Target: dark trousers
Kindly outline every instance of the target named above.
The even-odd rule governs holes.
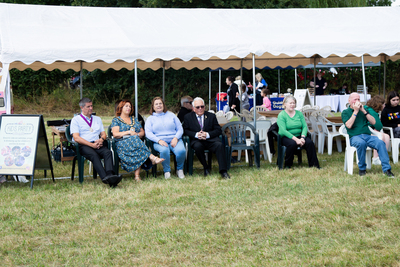
[[[281,141],[282,145],[286,146],[285,165],[285,167],[291,167],[293,164],[294,156],[298,146],[295,141],[286,137],[282,137]],[[317,157],[316,152],[315,146],[311,139],[307,136],[305,140],[305,145],[304,143],[303,147],[306,151],[309,165],[309,167],[315,167],[319,168],[319,162]]]
[[[200,140],[196,139],[191,142],[191,146],[195,151],[195,153],[200,162],[203,166],[204,169],[209,169],[209,167],[206,161],[204,152],[205,150],[209,150],[210,152],[215,153],[218,161],[219,167],[219,172],[223,172],[227,171],[227,161],[225,155],[225,149],[220,139],[221,138],[216,137],[215,138],[211,138],[206,140]]]
[[[102,180],[107,174],[113,173],[113,165],[112,152],[107,148],[107,144],[105,141],[103,145],[104,146],[99,149],[94,149],[88,146],[84,145],[79,145],[79,149],[82,156],[91,161],[93,164],[94,169],[96,170]],[[104,159],[104,168],[103,166],[100,159]]]

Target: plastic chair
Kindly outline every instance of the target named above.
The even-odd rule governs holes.
[[[224,112],[221,110],[215,113],[216,117],[223,117],[224,116]]]
[[[189,136],[184,136],[186,135],[182,136],[182,139],[185,144],[185,146],[187,149],[187,158],[185,164],[185,170],[190,174],[188,175],[193,175],[193,163],[194,159],[195,151],[191,146],[190,140]],[[207,154],[208,166],[211,170],[212,166],[212,153],[208,150],[203,151]]]
[[[333,137],[334,139],[335,137],[337,146],[338,152],[342,152],[341,134],[340,133],[336,131],[336,126],[339,127],[344,124],[342,124],[334,123],[330,122],[325,118],[321,116],[318,116],[317,119],[320,125],[322,131],[320,134],[319,138],[318,153],[323,154],[324,149],[325,137],[327,137],[328,141],[328,155],[332,155]],[[332,126],[332,131],[328,130],[328,125]]]
[[[72,140],[72,137],[70,133],[70,125],[68,125],[65,132],[66,137],[68,141],[68,142],[72,144],[76,153],[76,155],[73,160],[71,178],[71,180],[74,180],[74,176],[75,170],[76,161],[78,161],[78,167],[79,183],[83,183],[84,177],[84,165],[85,157],[80,154],[79,148],[79,144],[76,142]],[[97,179],[97,173],[95,169],[93,171],[93,179]]]
[[[238,151],[247,150],[248,155],[249,159],[249,166],[253,166],[253,161],[251,155],[251,149],[254,153],[255,163],[258,169],[260,166],[260,154],[259,139],[259,135],[253,125],[249,123],[240,121],[233,121],[235,122],[230,122],[222,127],[222,133],[224,138],[224,142],[227,161],[227,167],[229,171],[231,164],[232,151],[236,150]],[[253,132],[254,136],[254,144],[248,146],[246,142],[246,132],[248,128]],[[229,133],[225,132],[229,129]]]
[[[271,121],[265,120],[259,120],[257,121],[256,122],[256,130],[259,135],[259,143],[260,149],[263,153],[264,157],[264,160],[268,160],[270,164],[272,161],[272,156],[270,152],[269,144],[267,135],[268,131],[271,126]],[[250,139],[246,139],[246,142],[247,146],[254,144],[254,140],[255,136],[253,132],[254,131],[250,131]],[[248,162],[248,153],[246,153],[246,162]],[[240,160],[240,158],[237,159]]]
[[[227,111],[229,112],[225,113],[225,116],[228,122],[233,118],[234,114],[232,111]]]
[[[391,149],[393,161],[393,163],[397,163],[398,162],[399,154],[400,138],[396,138],[394,137],[393,128],[391,127],[383,127],[383,130],[389,131],[390,133]]]
[[[210,109],[210,110],[207,111],[210,113],[214,113],[215,115],[215,111]]]
[[[309,132],[313,143],[318,145],[318,151],[320,151],[320,139],[323,137],[319,137],[323,134],[320,128],[316,117],[315,117],[311,115],[308,117],[308,121],[309,121],[311,125],[311,130],[309,127]],[[318,142],[316,142],[317,140],[318,137]]]
[[[282,137],[275,131],[272,132],[277,136],[277,150],[278,154],[277,159],[277,163],[279,170],[283,169],[285,153],[286,153],[286,146],[282,145]],[[296,154],[298,158],[298,164],[301,165],[302,163],[302,147],[298,146],[296,152]]]
[[[354,154],[356,154],[356,159],[358,163],[358,160],[357,149],[354,147],[350,145],[350,139],[348,133],[347,135],[347,130],[344,124],[339,128],[339,133],[345,137],[346,141],[345,161],[344,162],[344,171],[348,170],[348,174],[352,175],[353,173],[353,168]],[[365,161],[366,159],[367,169],[371,169],[372,148],[368,147],[367,146]],[[374,131],[370,128],[370,131],[372,135],[376,135],[377,136],[381,139],[381,134]]]

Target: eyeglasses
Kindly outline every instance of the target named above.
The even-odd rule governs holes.
[[[194,107],[197,109],[204,109],[206,107],[203,105],[199,106]]]
[[[188,103],[192,105],[192,101],[188,101],[186,102],[184,103]]]

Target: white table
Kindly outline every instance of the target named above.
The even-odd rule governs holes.
[[[319,95],[321,96],[317,96],[316,103],[320,108],[327,106],[330,106],[332,110],[336,112],[339,108],[340,99],[338,98],[341,96],[337,95]],[[312,105],[313,107],[314,105],[314,98],[312,95],[310,98]]]
[[[339,104],[339,108],[338,111],[341,112],[347,108],[346,105],[348,102],[349,96],[351,95],[338,95],[338,96],[340,100]],[[367,94],[367,100],[365,101],[364,94],[360,94],[360,100],[361,102],[365,102],[368,101],[371,97],[371,95],[369,94]],[[317,99],[318,101],[318,98]]]

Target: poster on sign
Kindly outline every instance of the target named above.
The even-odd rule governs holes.
[[[296,89],[294,93],[294,98],[295,96],[297,104],[296,106],[296,110],[300,110],[304,105],[309,105],[313,106],[311,102],[310,94],[309,93],[308,89]]]
[[[47,170],[51,170],[54,181],[53,171],[43,118],[41,115],[9,115],[3,114],[0,118],[0,175],[19,175],[32,176],[31,187],[33,186],[33,177],[35,169]]]

